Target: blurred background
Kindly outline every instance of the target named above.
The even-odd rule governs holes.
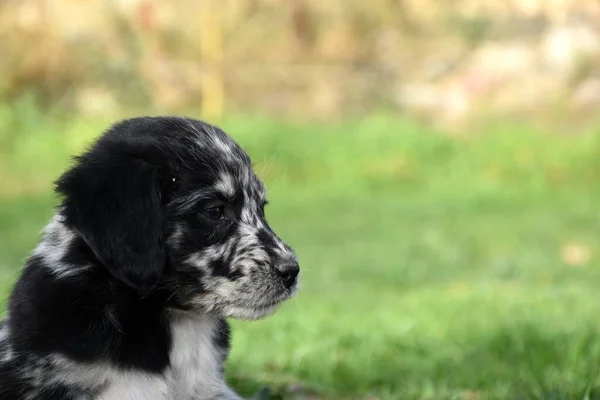
[[[79,151],[117,119],[138,115],[175,114],[204,119],[223,128],[248,150],[270,191],[269,219],[274,227],[299,253],[303,274],[300,294],[270,319],[251,323],[236,322],[228,379],[245,396],[269,386],[275,399],[599,399],[600,227],[600,3],[596,0],[453,0],[5,0],[0,2],[0,299],[4,302],[23,262],[54,209],[53,182]]]

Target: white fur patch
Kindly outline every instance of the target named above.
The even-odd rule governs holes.
[[[32,255],[39,257],[45,261],[44,266],[51,270],[55,277],[62,278],[76,274],[88,268],[88,266],[82,265],[71,265],[67,264],[62,261],[68,250],[71,243],[76,237],[76,233],[65,226],[60,216],[56,214],[43,230],[44,237],[34,251]]]
[[[221,365],[222,355],[215,345],[214,338],[219,322],[213,317],[205,316],[193,316],[182,314],[177,316],[173,319],[172,328],[173,346],[170,354],[171,364],[170,370],[167,375],[170,382],[169,386],[174,400],[207,399],[214,397],[223,392],[225,387],[221,371]]]
[[[215,184],[215,188],[226,196],[233,196],[235,193],[235,184],[234,179],[232,175],[227,173],[223,173],[219,175],[219,180]]]
[[[144,373],[130,372],[123,372],[114,378],[109,386],[100,395],[98,400],[168,400],[175,399],[170,393],[167,383],[163,376]]]
[[[219,150],[221,154],[225,159],[229,161],[229,160],[233,159],[233,152],[230,144],[226,142],[222,139],[216,134],[212,134],[211,138],[215,147]]]
[[[4,324],[0,329],[0,363],[9,362],[15,357],[15,353],[12,348],[8,341],[9,337],[9,328],[6,320]]]
[[[101,390],[97,400],[114,400],[118,399],[129,400],[165,400],[170,399],[167,383],[163,375],[130,370],[121,370],[107,363],[79,363],[59,355],[53,355],[51,359],[52,364],[57,370],[50,383],[60,383],[76,387],[82,390]]]

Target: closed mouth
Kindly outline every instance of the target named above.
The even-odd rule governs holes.
[[[287,299],[287,295],[285,298],[280,299],[266,302],[250,306],[249,309],[261,310],[265,309],[269,309],[278,306],[282,303]]]

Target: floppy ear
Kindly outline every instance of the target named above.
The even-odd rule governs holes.
[[[142,293],[152,290],[157,284],[164,269],[166,256],[162,240],[163,219],[158,168],[136,156],[124,153],[122,148],[108,152],[105,147],[102,151],[94,150],[78,159],[77,165],[63,175],[57,182],[57,191],[63,195],[62,213],[66,218],[66,223],[80,233],[99,259],[108,269],[113,276]]]

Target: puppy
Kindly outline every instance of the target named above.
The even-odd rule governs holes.
[[[218,128],[194,119],[170,117],[143,117],[122,121],[111,127],[57,182],[56,189],[63,199],[35,251],[29,257],[9,299],[7,315],[0,324],[0,400],[163,400],[240,399],[224,381],[224,367],[229,347],[229,328],[225,318],[253,320],[267,316],[298,290],[299,268],[295,253],[272,231],[265,218],[266,195],[264,186],[252,170],[250,158],[228,135]]]

